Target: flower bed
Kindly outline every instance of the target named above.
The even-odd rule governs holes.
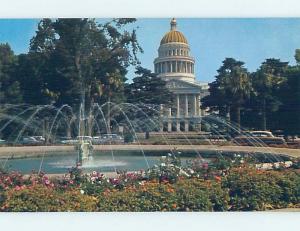
[[[18,173],[1,171],[0,176],[0,211],[24,212],[28,211],[131,211],[242,211],[265,210],[290,207],[300,207],[300,175],[297,169],[260,170],[239,157],[234,160],[219,159],[213,163],[204,163],[198,158],[185,168],[181,167],[180,159],[175,155],[163,158],[161,165],[155,166],[147,171],[132,173],[120,172],[116,178],[107,178],[102,174],[95,172],[88,174],[83,174],[80,168],[73,168],[64,177],[50,179],[44,174],[33,174],[29,177],[25,177]],[[295,162],[295,167],[299,166],[299,162]]]

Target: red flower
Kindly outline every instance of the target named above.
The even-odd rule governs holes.
[[[219,176],[215,176],[215,180],[219,182],[221,181],[221,177]]]

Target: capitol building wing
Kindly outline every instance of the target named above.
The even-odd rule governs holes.
[[[174,104],[171,108],[167,108],[163,105],[161,105],[161,114],[162,120],[161,131],[175,132],[186,131],[184,132],[193,131],[201,131],[201,118],[205,112],[200,107],[200,98],[208,94],[208,85],[205,83],[200,83],[196,81],[195,72],[195,61],[190,52],[190,48],[186,38],[181,32],[177,30],[177,24],[174,18],[171,21],[171,30],[165,34],[160,43],[158,51],[158,56],[154,61],[154,69],[158,76],[166,81],[167,81],[167,87],[174,93],[175,99],[173,100]]]

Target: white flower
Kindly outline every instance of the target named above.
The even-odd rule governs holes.
[[[82,194],[84,194],[84,190],[81,189],[80,192]]]
[[[144,182],[140,182],[137,184],[141,185],[144,185]]]
[[[161,163],[161,166],[166,166],[166,164],[165,163]]]

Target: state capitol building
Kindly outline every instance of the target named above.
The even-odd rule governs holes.
[[[161,131],[174,132],[178,132],[201,131],[201,118],[206,113],[200,108],[201,102],[201,98],[208,94],[208,84],[197,82],[195,74],[195,61],[190,52],[190,48],[187,40],[181,32],[177,30],[177,24],[174,18],[171,21],[171,26],[170,31],[165,34],[161,40],[158,50],[158,56],[154,61],[154,70],[156,74],[167,82],[167,86],[176,98],[174,100],[175,103],[170,108],[166,108],[162,104],[161,109],[162,122]]]

